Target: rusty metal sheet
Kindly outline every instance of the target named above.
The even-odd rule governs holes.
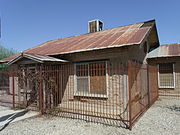
[[[173,44],[169,45],[168,51],[168,55],[173,56],[179,56],[180,54],[180,44]]]
[[[148,30],[140,27],[144,24],[142,23],[138,23],[140,24],[135,24],[122,27],[115,28],[102,31],[98,32],[85,34],[83,35],[75,36],[67,38],[60,39],[53,41],[47,42],[43,44],[38,47],[33,48],[29,50],[24,51],[24,52],[31,53],[36,53],[44,55],[53,55],[69,53],[84,51],[89,50],[99,49],[104,48],[115,45],[122,45],[129,44],[129,39],[131,42],[131,44],[139,44],[140,39],[142,39]],[[132,37],[136,36],[138,39]],[[137,32],[138,36],[136,34]],[[133,41],[134,39],[134,43]]]
[[[152,51],[148,54],[148,58],[152,58],[163,57],[167,57],[180,56],[180,43],[176,43],[172,44],[169,44],[161,45],[157,48]]]
[[[92,33],[85,34],[77,36],[68,37],[66,38],[49,41],[29,49],[28,49],[22,52],[27,53],[45,55],[55,55],[72,53],[79,52],[94,50],[109,48],[115,47],[126,46],[136,44],[140,44],[140,43],[143,39],[149,30],[149,27],[142,27],[145,22],[142,23],[135,24],[114,28]],[[4,61],[8,61],[15,57],[14,56],[3,60]]]

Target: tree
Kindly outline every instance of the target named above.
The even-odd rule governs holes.
[[[1,45],[0,46],[0,60],[11,56],[16,54],[18,52],[13,49],[10,49],[6,48]],[[0,70],[7,70],[7,64],[5,63],[1,63],[0,66]]]

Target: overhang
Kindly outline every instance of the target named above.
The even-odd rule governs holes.
[[[22,53],[7,63],[9,65],[13,64],[24,58],[25,58],[29,59],[38,63],[52,62],[56,62],[63,63],[68,62],[68,61],[52,57],[43,55],[36,54]]]
[[[172,44],[169,44],[161,45],[157,48],[153,50],[150,52],[149,53],[147,58],[149,59],[154,58],[170,57],[175,57],[180,56],[180,43],[176,43]]]

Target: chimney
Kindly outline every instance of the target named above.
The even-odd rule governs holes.
[[[88,24],[88,32],[91,33],[99,31],[102,31],[103,27],[103,22],[99,20],[91,20],[93,21],[89,21]]]

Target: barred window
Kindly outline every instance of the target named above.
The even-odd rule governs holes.
[[[102,61],[104,62],[98,62],[80,63],[76,64],[76,95],[89,96],[89,95],[93,96],[106,95],[106,86],[107,88],[106,79],[106,62]]]
[[[162,88],[173,88],[175,87],[174,72],[174,64],[172,63],[162,63],[160,64],[159,65],[159,87]]]

